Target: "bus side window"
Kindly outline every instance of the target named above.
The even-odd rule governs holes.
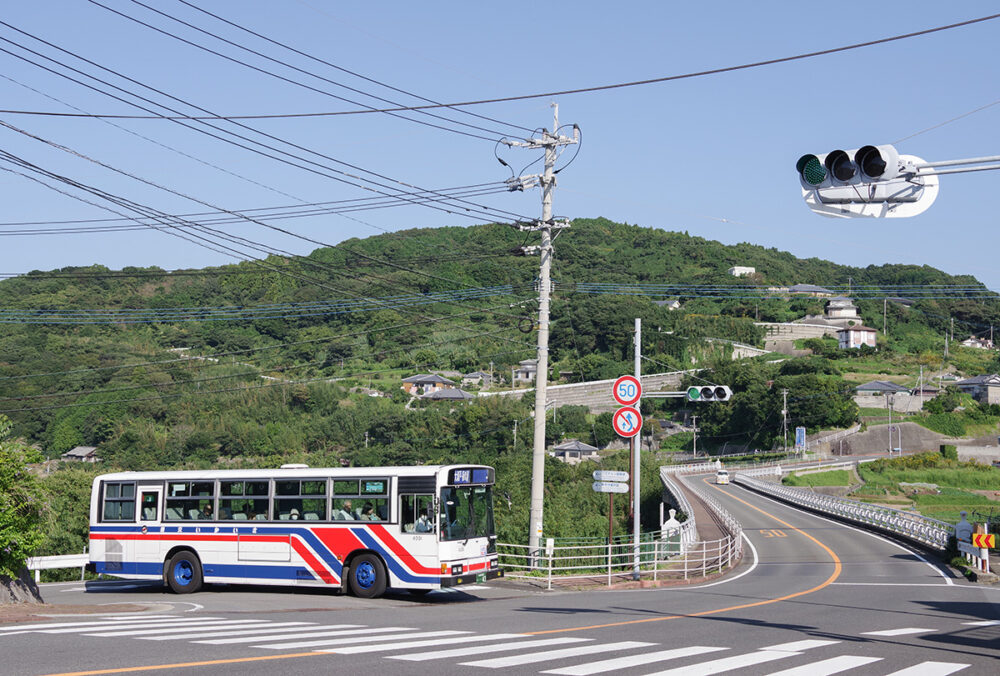
[[[404,532],[423,533],[435,533],[435,526],[432,495],[400,495],[400,519]]]

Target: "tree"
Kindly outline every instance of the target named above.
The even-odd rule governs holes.
[[[27,601],[42,602],[37,588],[28,576],[25,565],[27,557],[33,554],[42,541],[41,521],[42,517],[37,480],[28,470],[28,463],[40,461],[41,457],[37,451],[20,442],[7,439],[11,426],[9,419],[0,414],[0,604]]]

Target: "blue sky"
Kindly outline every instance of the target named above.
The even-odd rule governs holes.
[[[899,150],[931,161],[999,154],[1000,68],[995,55],[1000,19],[967,27],[829,56],[688,80],[558,97],[561,123],[578,123],[584,135],[578,158],[559,177],[554,214],[573,218],[597,216],[734,243],[744,241],[857,266],[888,263],[924,264],[976,278],[1000,290],[994,197],[1000,173],[988,172],[942,177],[939,199],[925,214],[914,218],[833,220],[811,214],[801,199],[794,164],[801,154],[898,141]],[[319,0],[192,3],[337,66],[431,99],[448,102],[520,95],[682,74],[831,48],[976,18],[997,11],[992,2],[779,3],[775,2],[628,3],[554,2],[525,6],[461,2],[336,3]],[[232,210],[370,197],[370,192],[239,149],[167,121],[72,119],[0,113],[1,121],[191,198],[145,184],[1,127],[0,148],[39,167],[169,213],[206,211],[205,205]],[[97,68],[31,39],[25,33],[217,114],[242,115],[350,110],[358,106],[275,79],[162,35],[84,0],[50,1],[6,6],[0,27],[0,48],[44,63],[25,46],[96,76]],[[500,181],[511,173],[494,159],[495,141],[462,136],[381,114],[244,121],[249,126],[333,159],[414,186],[437,189]],[[3,273],[93,264],[188,268],[232,262],[232,258],[158,231],[2,236]],[[0,109],[136,115],[136,109],[0,51]],[[484,222],[414,205],[283,221],[274,223],[326,244],[398,229]],[[109,218],[114,215],[6,171],[0,173],[1,223]],[[261,41],[173,0],[149,1],[152,7],[331,80],[412,105],[414,100]],[[98,0],[113,9],[240,59],[342,96],[373,103],[371,99],[248,55],[127,0]],[[552,124],[550,98],[470,107],[503,123],[486,122],[449,111],[434,111],[487,129],[489,140]],[[288,252],[306,253],[317,245],[242,222],[225,230]],[[477,197],[476,203],[531,217],[540,214],[538,191]],[[539,157],[535,151],[501,150],[501,157],[518,169]],[[140,86],[105,74],[106,79],[133,93]],[[193,108],[174,101],[174,107],[192,115]],[[24,228],[0,224],[0,233]]]

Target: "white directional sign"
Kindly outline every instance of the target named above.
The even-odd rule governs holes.
[[[643,421],[640,412],[633,407],[627,406],[619,409],[613,414],[613,427],[615,432],[623,437],[630,438],[636,436],[641,430]]]
[[[598,470],[593,472],[593,480],[600,482],[604,481],[619,482],[627,482],[629,479],[629,473],[625,471],[607,470]]]
[[[615,399],[620,405],[627,406],[631,406],[640,400],[642,392],[641,382],[636,377],[629,375],[625,375],[618,378],[613,385],[613,395]]]
[[[592,484],[594,492],[615,493],[629,493],[629,488],[628,484],[622,483],[603,481],[596,481]]]

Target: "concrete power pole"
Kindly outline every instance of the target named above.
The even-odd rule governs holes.
[[[697,415],[692,416],[693,438],[693,459],[697,458]]]
[[[782,411],[783,421],[783,450],[787,453],[788,449],[787,438],[788,424],[788,420],[787,416],[788,412],[787,405],[787,401],[788,389],[782,390],[783,400],[783,407]]]
[[[540,247],[530,247],[532,251],[537,250],[541,258],[539,278],[539,306],[537,340],[537,364],[535,390],[534,429],[529,527],[529,551],[533,562],[539,555],[543,528],[544,480],[546,414],[546,395],[548,362],[549,310],[551,290],[550,276],[553,253],[552,230],[570,226],[568,222],[554,223],[552,216],[552,197],[556,182],[554,167],[559,146],[579,143],[579,130],[574,126],[574,136],[570,138],[559,134],[558,105],[553,103],[553,127],[551,132],[543,129],[540,138],[522,142],[504,141],[508,146],[529,149],[544,149],[544,171],[542,175],[512,178],[511,190],[538,185],[542,188],[542,218],[530,225],[519,224],[518,228],[525,231],[537,231],[541,233]]]

